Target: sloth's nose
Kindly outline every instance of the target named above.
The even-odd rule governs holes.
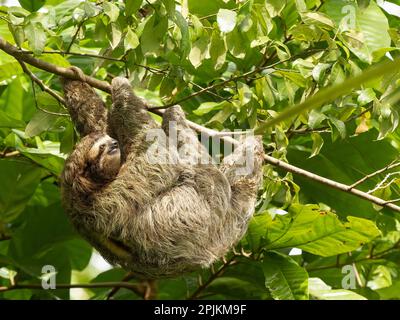
[[[111,152],[117,149],[118,149],[119,146],[118,141],[117,141],[113,139],[110,143],[109,148]]]

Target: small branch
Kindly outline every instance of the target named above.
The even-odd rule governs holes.
[[[61,67],[45,61],[36,58],[30,55],[21,53],[19,49],[14,46],[0,37],[0,49],[19,60],[38,68],[57,75],[67,78],[77,80],[81,80],[77,74],[72,70],[68,68]],[[90,85],[95,88],[99,89],[108,93],[111,93],[111,86],[107,82],[99,80],[95,78],[91,77],[85,75],[84,80]]]
[[[13,157],[21,154],[20,153],[20,152],[16,150],[15,151],[7,152],[0,152],[0,158],[6,158]]]
[[[341,183],[319,176],[308,171],[296,167],[272,157],[265,154],[265,162],[278,167],[284,170],[307,178],[333,188],[356,196],[362,199],[366,200],[383,207],[389,208],[397,212],[400,212],[400,207],[380,198],[373,196],[367,193],[357,189],[353,189],[349,186],[345,184]]]
[[[202,284],[195,290],[193,294],[189,296],[188,300],[194,300],[199,297],[200,294],[217,278],[226,270],[226,268],[233,264],[234,264],[234,260],[236,257],[236,255],[233,255],[229,260],[225,261],[221,267],[209,277],[207,281]]]
[[[0,241],[4,241],[11,240],[11,236],[7,235],[5,235],[1,234],[0,237]]]
[[[380,189],[383,189],[389,186],[397,181],[397,178],[393,178],[391,181],[387,182],[390,177],[395,175],[399,175],[400,173],[400,171],[396,171],[398,172],[392,172],[386,175],[383,180],[376,185],[376,187],[371,190],[370,190],[366,193],[370,194]]]
[[[400,198],[396,198],[398,199],[392,199],[385,202],[387,203],[395,203],[400,201]]]
[[[75,284],[57,284],[55,289],[62,289],[85,288],[113,288],[111,287],[124,288],[129,289],[139,296],[143,297],[143,293],[141,288],[136,284],[128,282],[101,282],[97,283]],[[0,292],[4,292],[9,291],[23,289],[39,289],[44,290],[41,284],[16,284],[9,286],[0,286]]]
[[[349,188],[351,189],[361,184],[367,180],[379,174],[389,170],[396,167],[400,166],[400,162],[394,162],[398,160],[397,159],[393,161],[390,164],[383,168],[365,176],[361,179],[352,184]]]
[[[392,246],[392,247],[377,253],[376,254],[372,256],[371,253],[369,256],[351,261],[346,261],[342,263],[337,263],[333,265],[321,266],[313,268],[306,268],[308,272],[323,270],[328,269],[340,268],[347,265],[354,264],[365,261],[372,260],[377,260],[394,251],[399,250],[399,241]]]
[[[83,24],[85,23],[86,19],[84,19],[78,23],[76,32],[74,34],[68,47],[66,51],[68,53],[70,50],[78,35]]]
[[[66,105],[66,103],[63,97],[62,97],[56,92],[51,89],[44,84],[42,80],[41,80],[28,69],[26,65],[23,61],[17,60],[21,66],[21,67],[26,74],[41,88],[41,90],[48,93],[52,96],[63,105]],[[60,114],[63,115],[68,115],[66,114]]]
[[[118,292],[121,287],[114,287],[108,294],[106,299],[109,300]],[[134,278],[134,274],[132,272],[128,272],[122,280],[122,282],[128,282],[130,280]]]

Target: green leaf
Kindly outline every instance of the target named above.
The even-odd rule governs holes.
[[[44,0],[18,0],[18,1],[23,8],[31,12],[33,12],[38,10],[47,2]]]
[[[358,92],[359,94],[357,101],[359,105],[359,106],[363,106],[373,101],[376,97],[376,95],[373,89],[371,88],[366,88],[368,89],[361,90]]]
[[[218,30],[214,30],[212,34],[210,47],[209,50],[210,56],[213,63],[214,68],[217,70],[221,68],[224,65],[226,57],[227,50],[225,38],[221,36],[220,32]]]
[[[28,137],[32,137],[38,135],[43,132],[49,130],[56,122],[58,118],[58,116],[52,114],[46,113],[40,110],[39,110],[32,118],[30,122],[28,124],[25,129],[25,133]]]
[[[204,102],[197,108],[199,109],[194,110],[193,113],[199,116],[201,116],[208,113],[213,111],[222,109],[223,105],[223,103],[209,102]]]
[[[305,12],[307,13],[303,13],[302,17],[303,21],[307,24],[313,25],[317,25],[326,28],[331,29],[334,27],[334,23],[330,18],[323,14],[318,12]]]
[[[222,110],[216,113],[207,123],[208,124],[215,122],[222,124],[224,123],[233,112],[233,106],[231,102],[225,101],[221,106]]]
[[[160,44],[163,43],[163,39],[167,31],[168,21],[167,17],[159,17],[156,15],[152,15],[150,19],[146,23],[140,38],[141,40],[141,45],[143,53],[147,53],[156,52],[160,48]]]
[[[119,16],[119,9],[116,5],[111,2],[105,1],[103,4],[104,13],[110,18],[110,22],[116,22]]]
[[[308,273],[301,267],[290,257],[277,252],[269,252],[264,254],[263,265],[262,264],[265,277],[265,285],[270,291],[274,299],[279,300],[308,300]]]
[[[217,17],[217,21],[219,28],[222,32],[227,33],[231,32],[234,28],[236,24],[236,18],[237,14],[235,11],[224,9],[220,9],[218,12]]]
[[[194,42],[191,47],[191,50],[189,54],[189,59],[192,65],[196,68],[198,68],[203,62],[209,52],[208,51],[209,40],[208,36],[202,36]]]
[[[335,133],[337,132],[342,139],[345,139],[346,135],[346,127],[343,121],[340,120],[333,117],[329,117],[330,122],[329,124],[333,123],[330,125],[332,129],[332,141],[335,141],[336,139]],[[336,129],[337,131],[333,130]]]
[[[186,20],[179,11],[175,11],[174,16],[174,20],[175,22],[179,28],[181,33],[180,48],[182,52],[182,58],[186,58],[190,51],[191,47],[189,32],[188,24]]]
[[[388,32],[389,28],[389,24],[385,15],[374,1],[370,1],[368,6],[359,6],[351,4],[344,0],[329,0],[324,3],[323,11],[334,20],[342,33],[343,40],[348,48],[363,61],[369,63],[373,61],[373,52],[382,48],[390,47],[391,40]]]
[[[311,134],[312,142],[313,140],[312,152],[310,156],[311,157],[313,157],[317,155],[320,151],[324,143],[324,141],[319,133],[315,132]]]
[[[111,32],[109,32],[109,37],[111,46],[114,50],[117,47],[121,40],[122,34],[121,28],[120,28],[119,24],[115,23],[112,23],[110,24],[111,28]]]
[[[33,195],[43,173],[42,169],[28,161],[13,159],[0,159],[0,175],[2,183],[0,185],[0,221],[6,222],[15,219],[24,209],[32,195]]]
[[[335,214],[331,212],[322,210],[316,205],[305,205],[295,204],[290,207],[289,215],[280,216],[276,216],[270,225],[266,225],[266,232],[269,243],[267,247],[271,249],[296,247],[316,255],[325,256],[330,256],[349,252],[357,249],[373,239],[380,235],[380,231],[372,221],[366,219],[349,216],[347,218],[348,222],[341,222]]]
[[[136,13],[139,9],[142,3],[142,0],[126,0],[125,3],[125,12],[127,16],[130,16]]]
[[[124,43],[125,51],[127,51],[131,49],[135,49],[139,44],[139,39],[136,34],[132,31],[132,29],[128,27],[128,30],[126,34],[124,39]]]
[[[366,298],[356,293],[349,290],[341,289],[333,289],[329,286],[324,283],[321,279],[317,278],[309,278],[309,292],[312,297],[319,300],[367,300]]]
[[[25,122],[20,120],[15,119],[7,115],[8,114],[1,110],[0,111],[0,128],[20,128],[25,127]]]
[[[40,54],[43,50],[45,46],[47,38],[46,39],[46,34],[43,27],[41,23],[37,22],[30,22],[24,27],[24,31],[30,47],[35,54]]]

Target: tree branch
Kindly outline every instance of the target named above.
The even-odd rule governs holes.
[[[307,271],[310,272],[328,269],[339,268],[343,267],[343,266],[357,263],[372,260],[377,260],[382,258],[386,255],[398,250],[399,250],[399,248],[400,242],[396,242],[393,246],[389,248],[377,253],[373,255],[372,252],[366,257],[358,259],[347,261],[340,263],[337,260],[337,263],[333,265],[319,266],[312,268],[307,268],[306,266]]]
[[[394,204],[354,188],[348,185],[337,182],[317,175],[279,160],[265,154],[265,162],[289,172],[305,177],[309,179],[333,188],[356,196],[360,198],[371,202],[380,206],[385,207],[400,213],[400,207]],[[55,65],[38,59],[26,54],[21,53],[19,49],[9,43],[0,37],[0,49],[14,57],[40,69],[65,77],[77,80],[82,80],[73,70]],[[111,94],[111,87],[109,83],[85,75],[83,80],[93,87]],[[220,136],[220,132],[212,130],[190,121],[187,121],[188,125],[194,130],[209,136],[209,137]],[[238,145],[238,141],[229,137],[222,137],[221,139],[234,145]],[[149,108],[151,112],[159,115],[163,115],[163,110],[154,110],[154,108]],[[199,91],[203,92],[211,89],[223,84],[221,83],[216,85],[205,88]],[[255,72],[252,71],[239,77],[245,77]],[[225,81],[222,83],[233,81],[237,77]],[[271,121],[276,122],[277,117],[267,123],[271,125]],[[385,64],[386,68],[388,68],[388,64]]]
[[[68,78],[77,80],[81,80],[77,74],[72,70],[68,68],[61,67],[42,60],[36,58],[30,55],[22,53],[19,49],[3,39],[4,38],[0,37],[0,49],[19,60],[38,68],[60,76]],[[85,75],[84,80],[91,86],[111,94],[111,86],[107,82],[99,80],[95,78],[91,77]]]
[[[141,286],[135,283],[125,282],[100,282],[96,283],[76,284],[57,284],[55,289],[62,289],[85,288],[124,288],[128,289],[132,291],[140,297],[144,297],[145,293],[141,287]],[[21,289],[40,289],[44,290],[41,284],[16,284],[9,286],[0,286],[0,292],[4,292],[9,291]]]

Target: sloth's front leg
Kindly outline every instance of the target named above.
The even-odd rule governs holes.
[[[66,105],[77,130],[82,137],[94,132],[106,132],[107,128],[107,110],[104,103],[91,86],[82,81],[63,78],[62,80]],[[72,70],[82,78],[83,78],[83,73],[78,67],[71,67]]]
[[[112,99],[113,103],[112,108],[109,114],[109,126],[111,135],[117,138],[121,146],[122,156],[124,161],[133,149],[140,149],[145,138],[146,131],[157,127],[156,123],[148,113],[145,103],[138,97],[134,93],[128,79],[121,77],[117,77],[112,80]]]

